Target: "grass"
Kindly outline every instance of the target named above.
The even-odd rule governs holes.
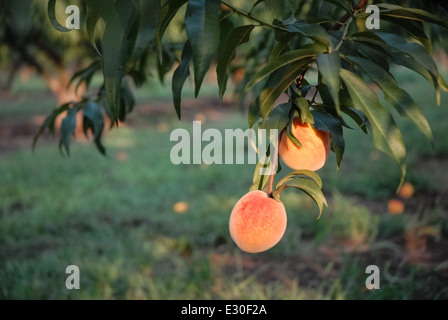
[[[416,188],[416,196],[406,201],[406,213],[392,216],[386,212],[386,201],[393,197],[400,172],[391,160],[374,149],[370,138],[359,131],[346,130],[346,151],[341,169],[337,172],[333,154],[324,168],[320,171],[329,205],[317,221],[318,209],[311,199],[297,190],[285,190],[281,195],[288,214],[288,228],[282,241],[270,251],[255,255],[245,254],[236,248],[228,234],[228,218],[233,205],[248,189],[252,182],[253,165],[173,165],[168,159],[173,142],[169,139],[171,130],[180,126],[191,129],[191,122],[166,121],[164,117],[146,120],[137,114],[130,116],[152,124],[136,127],[126,126],[110,131],[105,138],[108,158],[101,157],[90,142],[74,142],[70,158],[60,156],[56,143],[40,143],[34,154],[27,148],[2,154],[0,160],[0,299],[419,299],[448,299],[446,268],[447,257],[443,250],[448,232],[446,193],[444,175],[448,145],[444,120],[448,114],[446,94],[442,95],[442,106],[438,107],[427,97],[428,87],[411,75],[403,74],[404,86],[410,89],[428,117],[434,132],[435,149],[431,151],[425,138],[404,120],[400,121],[408,147],[408,178]],[[31,110],[30,97],[42,95],[38,89],[19,101],[13,101],[0,112],[11,119],[24,116]],[[217,122],[208,119],[203,127],[230,128],[247,128],[246,119],[236,112]],[[366,265],[377,264],[381,271],[381,290],[367,291],[364,286]],[[76,264],[81,271],[81,290],[65,289],[65,267]],[[139,102],[166,97],[166,93],[143,92],[138,95]],[[422,171],[426,159],[442,159],[434,170]],[[186,202],[189,209],[184,213],[174,212],[173,205],[178,202]],[[38,115],[52,99],[48,97],[34,112]],[[424,241],[427,249],[420,255],[419,241]],[[164,122],[168,131],[160,130],[157,122]],[[425,261],[425,253],[433,255]]]

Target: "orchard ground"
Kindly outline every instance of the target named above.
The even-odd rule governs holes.
[[[408,152],[408,180],[415,187],[415,195],[409,199],[403,199],[405,213],[392,215],[387,212],[387,202],[394,197],[400,172],[393,161],[373,148],[371,135],[366,137],[361,130],[345,130],[346,149],[341,168],[337,171],[333,152],[319,173],[323,181],[323,190],[329,204],[318,221],[318,208],[310,198],[297,190],[285,190],[281,195],[289,218],[285,236],[274,248],[259,254],[242,253],[231,240],[228,227],[230,213],[237,200],[247,192],[252,182],[254,165],[173,165],[169,159],[171,147],[170,132],[177,127],[190,128],[193,120],[202,120],[204,128],[247,128],[246,116],[228,102],[221,104],[217,101],[217,88],[210,84],[204,87],[199,99],[192,99],[192,88],[186,88],[182,122],[178,121],[171,103],[169,85],[164,88],[154,82],[136,92],[138,104],[126,123],[107,132],[103,141],[109,157],[102,157],[91,142],[80,135],[72,144],[70,158],[60,156],[57,145],[58,138],[44,134],[33,155],[31,151],[32,138],[47,113],[55,107],[55,101],[36,78],[25,84],[16,83],[13,92],[1,97],[0,110],[0,299],[448,299],[448,138],[446,120],[448,116],[448,95],[442,93],[442,106],[436,107],[432,89],[422,78],[410,72],[399,71],[398,80],[421,105],[433,129],[435,148],[406,120],[400,119]],[[67,290],[65,268],[69,265],[78,265],[81,277],[79,290]],[[366,269],[370,265],[377,265],[380,271],[380,290],[365,289]],[[280,177],[290,171],[284,165]]]

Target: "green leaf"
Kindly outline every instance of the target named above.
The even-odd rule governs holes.
[[[355,121],[358,125],[363,131],[363,132],[367,134],[368,133],[367,129],[370,129],[370,125],[366,116],[359,110],[352,107],[342,105],[341,107],[341,111],[346,114]]]
[[[95,29],[98,22],[101,16],[101,13],[95,2],[91,1],[87,1],[86,4],[86,29],[88,38],[90,43],[95,50],[98,54],[100,56],[102,55],[101,54],[96,44],[95,37]]]
[[[235,56],[236,51],[237,47],[249,41],[250,34],[254,27],[254,25],[246,25],[233,29],[232,31],[226,39],[221,45],[219,51],[217,66],[217,77],[219,89],[219,96],[221,101],[225,92],[228,78],[227,69]]]
[[[250,188],[249,187],[249,191],[258,190],[263,190],[267,193],[268,184],[270,177],[270,175],[265,175],[260,173],[270,166],[270,159],[268,159],[270,156],[270,152],[269,147],[266,153],[266,154],[261,157],[259,161],[255,167],[255,170],[253,176],[253,182]],[[266,165],[263,163],[267,161]]]
[[[140,16],[138,32],[135,44],[131,61],[131,64],[134,64],[141,56],[146,48],[149,46],[150,42],[154,39],[159,23],[161,9],[160,4],[160,0],[134,0],[138,1],[139,7],[140,13],[139,11]]]
[[[400,52],[402,54],[394,54],[393,57],[395,62],[417,72],[427,79],[435,88],[436,94],[437,105],[440,104],[439,81],[438,82],[439,75],[436,64],[434,62],[430,54],[420,45],[416,43],[409,43],[405,41],[400,37],[394,34],[378,32],[377,35],[389,45]]]
[[[380,17],[382,19],[400,27],[405,31],[411,36],[418,41],[423,45],[427,52],[432,52],[432,47],[431,42],[428,38],[424,31],[422,23],[419,21],[406,20],[386,15]]]
[[[59,31],[63,32],[67,32],[71,30],[61,25],[56,18],[56,9],[55,11],[56,4],[56,0],[49,0],[47,10],[49,19],[53,27]]]
[[[332,52],[327,54],[318,54],[316,60],[318,67],[318,69],[326,83],[336,108],[337,113],[340,114],[339,94],[340,86],[340,79],[339,72],[341,65],[339,54],[336,50]]]
[[[120,90],[120,101],[119,120],[121,121],[125,121],[125,120],[127,113],[131,112],[133,109],[135,105],[135,100],[131,91],[126,81],[123,81]]]
[[[319,219],[321,215],[323,210],[323,205],[328,206],[326,199],[319,185],[315,180],[304,177],[300,175],[295,175],[290,177],[284,181],[280,184],[278,184],[273,194],[274,199],[278,199],[280,198],[279,194],[286,188],[293,187],[299,189],[303,191],[307,194],[315,201],[318,206],[319,210],[319,214],[317,219]]]
[[[313,127],[317,130],[322,130],[328,132],[330,135],[330,140],[331,148],[334,152],[336,156],[337,169],[339,169],[343,156],[345,149],[345,141],[343,137],[342,123],[341,120],[334,117],[326,113],[319,111],[312,110],[312,114],[315,121]]]
[[[314,59],[317,54],[327,51],[325,50],[327,49],[320,45],[309,45],[304,48],[287,52],[270,61],[259,71],[255,74],[249,83],[245,87],[244,91],[246,91],[259,82],[264,78],[279,69],[290,64],[298,62],[302,60],[307,61],[311,58]]]
[[[220,31],[219,16],[220,0],[189,0],[185,16],[185,22],[187,34],[193,50],[194,81],[195,83],[195,96],[197,97],[204,78],[210,66],[211,61],[219,45]]]
[[[420,74],[430,83],[434,86],[436,95],[437,104],[439,105],[440,101],[439,84],[439,74],[436,66],[431,57],[422,46],[416,43],[408,43],[399,36],[393,34],[380,32],[374,34],[370,32],[365,32],[352,35],[351,38],[356,42],[360,41],[370,45],[376,46],[385,52],[389,53],[392,60],[396,64],[401,65]]]
[[[274,87],[268,87],[261,91],[260,96],[260,111],[261,117],[265,119],[268,117],[272,110],[276,101],[279,97],[300,74],[310,65],[313,60],[312,58],[307,58],[292,64],[286,68],[279,83]]]
[[[392,104],[398,111],[401,115],[406,117],[414,123],[421,133],[425,135],[433,145],[433,138],[430,126],[426,118],[421,111],[420,107],[416,104],[410,95],[404,90],[399,87],[395,79],[386,71],[377,65],[365,59],[357,57],[350,57],[349,55],[348,59],[356,63],[360,69],[361,69],[376,83],[383,92],[386,100]]]
[[[320,177],[316,172],[304,169],[300,169],[302,170],[296,170],[288,174],[284,177],[277,183],[276,188],[278,188],[286,182],[295,177],[296,176],[303,176],[303,177],[311,179],[313,181],[317,184],[319,188],[322,188],[322,181]]]
[[[309,107],[310,103],[309,102],[306,98],[303,97],[299,97],[295,99],[295,100],[300,111],[300,117],[302,121],[307,123],[314,124],[314,118]]]
[[[70,141],[70,137],[75,134],[76,124],[76,115],[78,110],[77,107],[73,107],[69,109],[68,109],[66,117],[62,120],[61,130],[60,135],[59,148],[62,154],[62,148],[64,148],[66,152],[67,155],[70,155],[69,151]]]
[[[120,108],[120,94],[122,83],[126,70],[126,62],[128,46],[128,33],[132,24],[130,23],[135,19],[136,13],[135,8],[132,3],[124,0],[118,0],[114,7],[112,2],[103,1],[102,9],[104,10],[102,14],[105,21],[106,25],[102,40],[102,44],[104,85],[106,92],[107,101],[110,107],[113,117],[113,122],[118,123],[119,112]]]
[[[48,128],[51,134],[54,134],[54,130],[55,122],[56,118],[62,113],[68,110],[70,106],[72,103],[71,102],[62,105],[59,107],[53,110],[51,114],[45,119],[34,138],[33,137],[32,150],[34,151],[36,145],[39,138],[47,128]]]
[[[448,28],[448,23],[444,20],[426,11],[419,9],[402,7],[402,6],[392,4],[380,3],[378,7],[385,10],[380,10],[381,17],[385,16],[389,16],[398,18],[403,19],[407,19],[420,21],[424,21],[439,25],[443,27]]]
[[[160,15],[159,22],[156,32],[154,40],[155,44],[158,54],[159,60],[163,59],[162,58],[162,38],[165,31],[171,21],[174,17],[178,11],[188,0],[167,0],[163,5],[160,11]]]
[[[362,111],[368,119],[371,126],[373,136],[374,144],[376,148],[392,157],[398,164],[401,170],[401,179],[399,187],[403,184],[406,171],[406,165],[405,161],[406,153],[403,139],[400,131],[397,127],[395,122],[388,110],[381,105],[374,91],[367,86],[362,78],[351,72],[345,69],[341,69],[340,74],[343,81],[346,86],[353,101],[354,107]]]
[[[268,118],[264,119],[259,125],[259,129],[277,129],[279,133],[285,128],[289,120],[289,116],[292,105],[289,101],[288,103],[283,103],[278,105],[273,109]]]
[[[180,121],[181,118],[181,94],[183,86],[190,73],[189,66],[190,68],[190,62],[192,58],[192,50],[191,45],[189,41],[187,41],[184,46],[182,53],[181,62],[173,73],[172,84],[173,101],[176,112]]]
[[[325,29],[321,26],[317,24],[310,24],[304,21],[299,21],[294,18],[282,22],[284,26],[288,32],[300,34],[300,35],[311,39],[317,42],[322,44],[327,47],[330,45],[330,38],[328,34]]]
[[[293,38],[294,34],[290,33],[286,33],[286,34],[281,35],[276,44],[273,48],[269,56],[268,61],[271,61],[281,55],[285,48],[287,48],[290,40]]]
[[[83,113],[84,121],[88,123],[84,130],[91,128],[92,132],[94,136],[94,142],[96,146],[100,153],[104,155],[106,154],[104,146],[102,145],[101,138],[104,127],[104,123],[103,116],[100,105],[96,102],[92,101],[85,102],[83,109]]]
[[[79,78],[75,88],[75,92],[77,91],[79,87],[83,82],[87,84],[85,85],[88,87],[93,76],[101,67],[101,61],[99,60],[95,60],[95,61],[91,63],[88,67],[77,72],[73,75],[69,82],[69,87],[75,79]]]

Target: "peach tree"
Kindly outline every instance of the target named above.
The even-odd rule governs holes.
[[[88,86],[95,73],[102,74],[102,85],[96,94],[61,105],[47,117],[34,141],[46,130],[55,131],[54,122],[59,113],[66,112],[60,131],[60,149],[69,152],[70,139],[76,127],[77,113],[82,113],[84,131],[93,133],[95,143],[101,153],[107,152],[101,142],[105,114],[117,126],[135,106],[131,85],[138,87],[147,81],[149,67],[155,70],[162,81],[170,74],[173,106],[180,120],[182,113],[182,90],[187,78],[193,78],[195,95],[199,96],[205,75],[216,71],[219,98],[223,99],[232,72],[238,71],[245,76],[233,87],[240,103],[247,103],[248,128],[276,129],[285,134],[299,147],[300,143],[291,130],[293,119],[297,117],[315,128],[329,133],[331,150],[335,154],[338,168],[342,161],[345,147],[343,131],[353,129],[347,119],[373,138],[375,147],[395,159],[401,173],[400,186],[406,174],[406,149],[400,129],[396,123],[396,115],[408,118],[431,143],[433,138],[428,121],[409,93],[401,88],[392,71],[395,66],[401,66],[417,72],[433,86],[437,104],[440,100],[440,90],[448,91],[448,86],[440,74],[431,54],[434,35],[446,32],[447,20],[441,17],[442,7],[434,3],[428,4],[428,11],[418,7],[419,1],[288,0],[284,1],[255,0],[249,1],[215,0],[86,0],[78,2],[81,8],[82,26],[97,56],[89,66],[76,72],[71,83],[76,86],[84,83]],[[285,176],[276,186],[277,193],[288,187],[295,187],[304,191],[316,201],[321,211],[326,202],[321,190],[322,182],[317,173],[309,170],[295,170]],[[253,189],[273,191],[272,183],[275,172],[269,177],[258,174],[259,164],[254,173]],[[52,25],[61,32],[72,32],[61,23],[55,12],[57,0],[48,0],[48,16]],[[177,28],[176,37],[167,34],[168,28]],[[287,94],[287,102],[277,103],[280,96]],[[386,101],[392,108],[385,106]]]

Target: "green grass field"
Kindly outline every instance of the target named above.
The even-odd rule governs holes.
[[[177,121],[167,92],[159,92],[160,88],[143,88],[136,94],[139,102],[127,125],[107,132],[104,141],[108,156],[101,156],[90,141],[73,141],[70,158],[59,155],[56,138],[44,138],[32,154],[31,149],[32,135],[26,138],[29,144],[8,149],[8,141],[1,141],[3,148],[0,157],[0,299],[448,299],[448,139],[446,121],[448,114],[448,94],[442,94],[442,105],[437,108],[431,87],[412,73],[401,72],[399,76],[401,85],[409,90],[422,107],[433,129],[435,148],[406,120],[399,119],[408,150],[408,181],[415,185],[416,195],[404,201],[406,208],[402,215],[392,215],[387,212],[387,201],[394,197],[399,180],[399,170],[392,160],[374,149],[371,135],[367,136],[360,130],[345,130],[346,150],[341,169],[337,171],[333,153],[320,172],[329,205],[317,221],[318,209],[312,200],[298,190],[286,190],[281,195],[288,214],[288,225],[284,238],[272,250],[259,254],[244,254],[233,244],[228,231],[228,219],[233,206],[252,184],[253,165],[174,165],[168,160],[171,148],[170,131],[177,127],[191,128],[191,120]],[[38,82],[14,87],[14,98],[0,101],[0,119],[4,125],[47,113],[54,107],[54,99],[48,96]],[[197,106],[189,111],[193,117],[196,111],[205,115],[204,127],[247,129],[246,117],[238,112],[226,112],[217,120]],[[380,268],[381,288],[369,291],[365,287],[366,267],[373,264]],[[79,290],[68,290],[65,286],[67,265],[78,265],[81,277]],[[172,208],[176,202],[186,202],[189,209],[181,214]],[[139,112],[150,109],[154,101],[163,106],[162,113]],[[210,87],[203,96],[210,94],[217,96],[216,88]],[[289,171],[284,167],[280,175]]]

